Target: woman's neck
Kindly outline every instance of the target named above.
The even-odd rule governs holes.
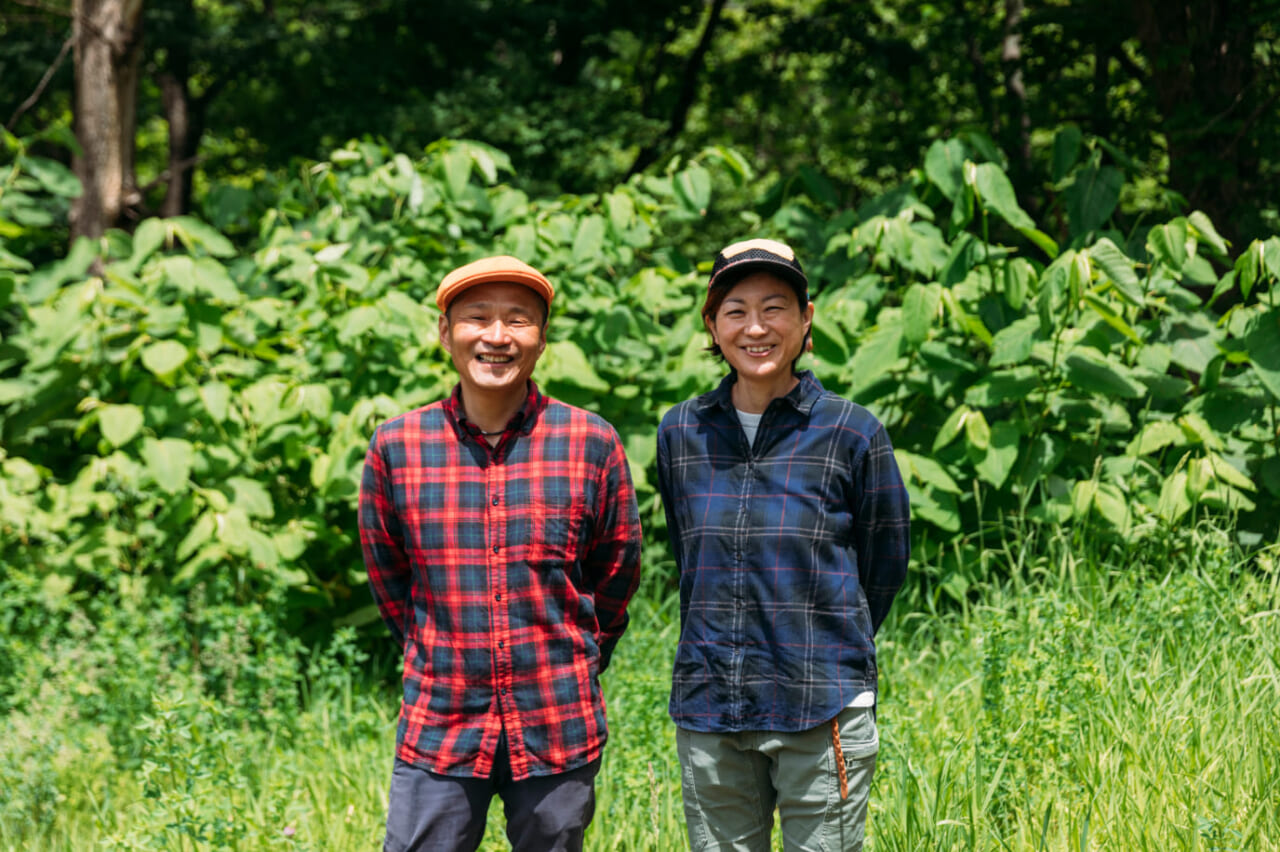
[[[732,401],[736,409],[749,413],[763,413],[774,399],[785,396],[799,384],[799,378],[792,373],[780,377],[775,381],[764,382],[746,381],[740,374],[731,391]]]

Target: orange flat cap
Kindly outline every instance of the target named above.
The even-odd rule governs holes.
[[[521,284],[531,289],[544,299],[549,309],[554,295],[554,288],[547,278],[534,268],[512,256],[502,255],[477,260],[453,270],[441,281],[436,294],[436,302],[441,312],[446,311],[450,303],[462,292],[479,284],[499,282]]]

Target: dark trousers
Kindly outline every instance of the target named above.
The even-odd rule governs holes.
[[[416,852],[421,849],[474,852],[482,841],[490,800],[495,793],[502,799],[507,822],[506,833],[514,852],[581,852],[585,831],[595,813],[594,781],[600,767],[600,760],[562,774],[512,781],[504,736],[500,743],[493,772],[490,778],[469,778],[438,775],[396,759],[392,776],[384,852]]]

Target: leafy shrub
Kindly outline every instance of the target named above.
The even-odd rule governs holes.
[[[721,370],[707,354],[698,312],[708,260],[724,235],[746,230],[779,234],[802,251],[817,302],[812,367],[831,389],[867,404],[888,423],[913,500],[916,563],[925,592],[962,599],[987,568],[983,553],[1007,523],[1090,526],[1118,541],[1177,537],[1207,512],[1233,515],[1247,543],[1270,539],[1280,480],[1275,408],[1280,391],[1280,310],[1271,303],[1280,266],[1280,238],[1252,244],[1236,256],[1199,212],[1120,232],[1123,173],[1068,127],[1054,147],[1057,204],[1038,223],[1020,207],[993,145],[976,135],[937,143],[908,183],[856,210],[835,211],[805,195],[772,199],[767,221],[716,206],[717,193],[749,173],[740,156],[717,148],[599,195],[533,199],[501,182],[511,169],[503,153],[468,142],[441,141],[415,159],[370,141],[353,142],[274,186],[275,199],[242,247],[194,217],[144,221],[133,234],[114,232],[35,269],[11,251],[0,256],[7,285],[0,381],[0,558],[29,584],[49,618],[67,597],[184,601],[200,585],[203,611],[222,625],[211,647],[234,659],[244,651],[232,611],[257,603],[251,631],[268,636],[270,623],[314,646],[341,626],[379,628],[366,589],[353,517],[363,451],[377,421],[447,394],[454,374],[435,342],[434,286],[444,272],[477,255],[505,251],[531,261],[558,283],[550,345],[535,377],[551,395],[597,410],[620,429],[632,463],[647,532],[660,548],[663,521],[653,486],[655,424],[666,407],[712,386]],[[5,193],[5,210],[55,207],[64,183],[18,154]],[[249,672],[203,670],[225,691]]]

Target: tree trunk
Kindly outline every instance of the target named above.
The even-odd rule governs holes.
[[[141,54],[141,16],[143,0],[72,0],[75,67],[74,123],[81,153],[73,157],[73,169],[84,187],[71,212],[71,239],[81,236],[98,237],[119,223],[125,208],[138,202],[134,164],[137,86]]]
[[[1140,0],[1134,6],[1138,36],[1150,61],[1150,83],[1162,115],[1170,162],[1170,185],[1185,194],[1192,208],[1204,210],[1230,240],[1243,205],[1257,202],[1250,196],[1259,176],[1260,160],[1254,128],[1260,116],[1253,51],[1257,33],[1250,21],[1256,3],[1237,3],[1232,0],[1183,0],[1177,3]]]
[[[193,162],[198,135],[193,132],[191,100],[186,77],[171,73],[160,75],[162,102],[168,125],[168,167],[165,175],[166,191],[159,213],[164,217],[171,217],[185,214],[189,203]]]
[[[645,146],[639,151],[628,173],[630,175],[638,174],[657,160],[665,146],[675,142],[683,130],[696,97],[698,80],[727,0],[713,0],[699,42],[685,64],[676,104],[672,112],[668,127],[662,139]]]
[[[1014,158],[1015,185],[1024,186],[1032,167],[1032,156],[1030,132],[1030,117],[1027,107],[1027,95],[1023,77],[1021,24],[1024,12],[1024,0],[1005,0],[1004,36],[1002,45],[1001,60],[1004,70],[1008,107],[1008,127],[1007,131],[1008,147]]]

